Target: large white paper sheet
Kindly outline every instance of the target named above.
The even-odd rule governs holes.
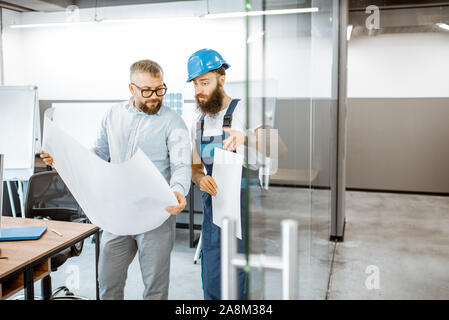
[[[111,164],[98,157],[65,132],[53,121],[46,115],[44,125],[44,150],[54,158],[54,165],[59,174],[75,198],[90,220],[96,225],[107,231],[117,235],[131,235],[143,233],[158,227],[171,215],[164,208],[168,206],[178,205],[176,197],[164,178],[149,158],[139,149],[131,159],[121,164]]]
[[[236,236],[240,239],[242,239],[241,228],[241,198],[240,200],[243,157],[236,153],[223,150],[224,149],[215,148],[214,153],[214,163],[212,177],[215,181],[218,187],[216,196],[212,197],[213,217],[213,223],[222,228],[222,219],[226,217],[235,221],[236,228]]]

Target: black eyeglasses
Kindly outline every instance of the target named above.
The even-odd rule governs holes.
[[[145,89],[141,88],[135,84],[134,83],[130,83],[134,86],[139,90],[143,98],[150,98],[153,94],[154,93],[159,97],[166,95],[167,87],[164,82],[163,85],[163,86],[158,88],[154,90],[150,89]]]

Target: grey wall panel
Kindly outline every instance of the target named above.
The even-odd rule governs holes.
[[[440,193],[449,193],[449,98],[349,98],[347,109],[347,188],[373,190]],[[318,171],[318,177],[311,185],[325,188],[330,185],[330,145],[331,141],[330,122],[330,111],[334,102],[327,100],[315,100],[312,106],[310,99],[277,99],[275,125],[288,149],[287,157],[279,160],[279,168],[306,170],[310,168]],[[309,132],[311,120],[313,124],[313,131]]]
[[[333,149],[331,148],[332,140],[332,131],[335,125],[332,121],[336,121],[332,117],[332,110],[336,110],[337,100],[330,100],[324,99],[322,100],[315,100],[313,104],[313,114],[312,118],[313,126],[312,153],[312,167],[314,170],[318,170],[318,175],[316,181],[312,182],[312,186],[330,188],[331,184],[331,179],[330,177],[332,168],[331,163],[331,154]]]
[[[279,134],[288,149],[287,155],[283,158],[279,159],[279,168],[293,169],[298,170],[318,170],[317,179],[310,184],[316,186],[330,188],[330,165],[331,121],[331,108],[335,106],[335,102],[326,99],[315,100],[299,98],[297,99],[278,99],[276,105],[275,128],[279,130]],[[304,185],[303,181],[292,184]]]
[[[298,99],[277,99],[274,128],[279,130],[279,135],[287,147],[288,151],[285,157],[280,159],[279,158],[278,168],[297,169],[309,170],[310,162],[310,155],[309,151],[310,137],[310,100]]]
[[[449,98],[354,98],[348,99],[347,170],[347,188],[439,193],[449,193]]]

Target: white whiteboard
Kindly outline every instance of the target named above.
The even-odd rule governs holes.
[[[14,179],[26,180],[33,174],[36,142],[40,139],[40,131],[36,128],[38,111],[37,88],[32,86],[0,86],[0,154],[5,154],[5,161],[4,165],[5,175],[5,180]]]

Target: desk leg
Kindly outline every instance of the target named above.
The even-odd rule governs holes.
[[[33,273],[33,269],[34,268],[30,267],[26,269],[24,273],[24,282],[25,296],[25,300],[34,300],[34,284]]]
[[[96,277],[96,300],[100,300],[99,286],[98,267],[99,263],[100,245],[100,230],[98,230],[95,235],[95,259]]]

